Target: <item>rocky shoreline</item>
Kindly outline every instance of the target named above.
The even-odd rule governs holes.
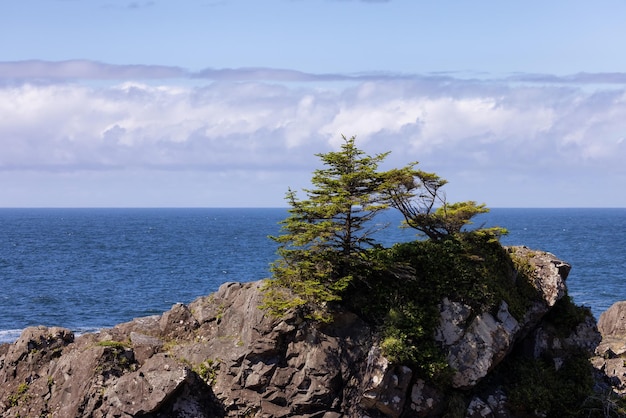
[[[514,318],[503,301],[496,312],[475,312],[467,304],[445,298],[440,305],[441,320],[435,336],[454,372],[446,389],[418,375],[409,366],[390,363],[381,353],[376,331],[350,311],[338,311],[330,324],[314,323],[293,311],[281,318],[270,317],[260,308],[263,282],[223,284],[216,293],[200,298],[188,305],[178,304],[162,315],[139,318],[99,332],[76,337],[64,327],[28,327],[14,344],[0,344],[0,416],[5,417],[341,417],[402,417],[451,416],[454,404],[459,417],[517,417],[510,409],[502,365],[518,357],[546,360],[557,370],[572,356],[584,353],[594,368],[593,378],[597,394],[607,397],[626,394],[626,301],[616,304],[596,321],[590,313],[563,327],[554,312],[559,301],[567,297],[566,279],[571,266],[549,253],[518,249],[526,252],[535,269],[535,286],[542,298],[532,301],[521,319]],[[545,416],[539,405],[527,416]]]

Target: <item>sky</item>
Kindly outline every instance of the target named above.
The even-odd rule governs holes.
[[[550,1],[368,0],[20,0],[0,3],[0,207],[283,207],[286,190],[309,188],[312,171],[322,166],[317,154],[340,149],[342,135],[356,137],[357,146],[370,155],[392,151],[380,168],[388,169],[419,161],[418,168],[447,179],[447,201],[475,200],[490,207],[626,207],[626,0],[554,0]]]

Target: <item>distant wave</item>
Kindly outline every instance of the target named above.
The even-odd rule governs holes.
[[[20,329],[12,329],[8,330],[0,330],[0,344],[7,343],[12,343],[16,341],[19,337],[21,333],[24,330]]]
[[[24,329],[11,329],[7,330],[0,330],[0,344],[9,343],[13,343],[17,341],[21,334]],[[96,328],[94,327],[80,327],[76,329],[72,329],[76,337],[88,333],[95,333],[100,331],[103,327]]]

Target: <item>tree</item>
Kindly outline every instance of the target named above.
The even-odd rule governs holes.
[[[387,183],[393,185],[387,191],[391,206],[399,210],[404,217],[404,222],[406,226],[416,229],[432,240],[440,240],[458,234],[468,225],[472,224],[472,218],[479,214],[490,212],[485,204],[479,204],[474,201],[451,203],[447,202],[445,193],[440,190],[448,182],[435,174],[412,169],[418,163],[413,163],[403,169],[393,170],[388,173],[389,178]],[[491,228],[486,230],[497,235],[507,232],[501,228]]]
[[[288,217],[282,221],[282,235],[271,238],[279,244],[278,253],[280,257],[271,267],[273,278],[266,292],[265,307],[277,313],[292,307],[306,305],[312,309],[312,316],[323,320],[323,307],[327,302],[338,301],[356,277],[366,284],[371,271],[389,270],[390,266],[382,267],[383,261],[371,249],[377,246],[372,234],[382,229],[372,220],[376,215],[393,206],[403,214],[405,225],[416,229],[435,241],[460,232],[476,214],[487,212],[485,205],[478,205],[474,202],[447,203],[441,189],[447,182],[434,174],[415,169],[416,161],[402,168],[379,173],[378,166],[390,152],[369,156],[355,146],[355,137],[342,137],[344,142],[339,151],[316,155],[321,159],[325,168],[315,170],[311,181],[313,188],[304,190],[307,198],[300,200],[295,191],[289,189],[285,197],[290,206]]]
[[[289,217],[282,221],[282,235],[271,238],[279,244],[278,253],[280,257],[272,266],[272,271],[277,283],[296,292],[301,303],[311,302],[320,303],[341,299],[341,294],[352,280],[355,272],[365,261],[364,251],[376,244],[372,236],[380,227],[371,222],[376,215],[390,206],[387,191],[390,187],[388,181],[393,178],[386,173],[377,172],[378,166],[389,153],[369,156],[355,146],[355,137],[347,138],[342,136],[344,141],[340,151],[321,154],[316,154],[324,164],[324,168],[315,170],[311,181],[313,188],[304,190],[308,198],[300,200],[295,192],[289,188],[286,198],[290,206]]]

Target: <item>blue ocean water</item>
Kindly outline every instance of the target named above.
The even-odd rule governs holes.
[[[276,259],[276,246],[267,236],[280,234],[280,222],[287,214],[286,209],[0,209],[0,342],[14,341],[24,327],[33,325],[64,326],[78,332],[92,331],[143,316],[162,313],[177,302],[188,303],[197,297],[211,293],[226,281],[253,281],[269,276],[269,264]],[[569,292],[577,303],[591,307],[596,317],[617,300],[626,300],[626,209],[492,209],[490,213],[480,217],[476,222],[506,227],[510,233],[501,240],[505,245],[522,245],[551,252],[574,266],[568,281]],[[379,234],[379,240],[385,244],[414,239],[413,231],[398,229],[400,214],[389,213],[379,222],[392,224]]]

